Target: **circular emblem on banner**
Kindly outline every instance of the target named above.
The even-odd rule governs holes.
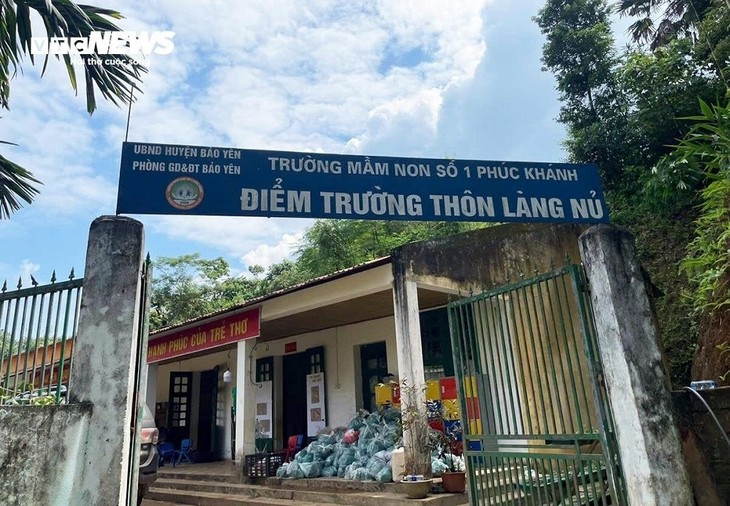
[[[202,186],[196,179],[189,177],[181,177],[174,180],[167,186],[166,193],[166,197],[169,204],[177,209],[186,210],[195,208],[203,200],[204,194],[204,190]]]

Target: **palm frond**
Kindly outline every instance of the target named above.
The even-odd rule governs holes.
[[[653,20],[648,16],[638,20],[630,25],[628,31],[635,42],[644,42],[648,41],[653,37],[655,30]]]
[[[683,37],[689,37],[695,34],[698,26],[712,9],[714,0],[619,0],[616,5],[617,11],[621,16],[628,16],[638,18],[632,25],[629,31],[635,42],[649,42],[652,51],[666,45],[672,40]]]
[[[9,86],[9,69],[16,71],[23,56],[27,56],[34,65],[31,43],[33,35],[31,25],[31,10],[40,17],[47,38],[60,37],[66,38],[87,37],[93,32],[116,31],[121,29],[110,20],[122,19],[122,15],[116,11],[75,3],[70,0],[0,0],[0,52],[6,59],[0,59],[0,107],[8,108]],[[80,55],[83,62],[86,91],[87,110],[91,115],[97,106],[95,92],[100,92],[104,98],[117,105],[127,104],[133,97],[132,90],[137,88],[143,74],[148,70],[128,55],[117,55],[113,58],[108,58],[95,52],[87,55]],[[72,88],[77,91],[76,73],[69,55],[56,55],[57,59],[62,60],[67,70]],[[50,56],[45,54],[42,70],[44,74]]]
[[[34,197],[38,194],[38,189],[33,185],[41,184],[29,171],[0,155],[0,219],[8,219],[12,213],[20,209],[22,206],[21,200],[27,203],[31,203]],[[13,144],[5,141],[0,141],[5,144]]]
[[[0,108],[9,109],[10,85],[11,79],[22,69],[21,62],[26,56],[34,66],[32,12],[39,17],[45,37],[60,38],[89,37],[92,32],[120,31],[111,20],[123,19],[121,14],[113,10],[78,4],[70,0],[0,0]],[[117,105],[128,104],[133,98],[133,91],[141,81],[141,76],[148,70],[128,55],[115,55],[109,58],[96,52],[80,56],[84,72],[84,81],[87,109],[90,115],[97,107],[96,90],[107,100]],[[20,208],[23,202],[30,203],[38,193],[36,185],[41,184],[29,171],[0,155],[0,219],[5,219]],[[78,84],[74,63],[69,55],[56,55],[56,59],[62,61],[67,71],[72,88],[77,92]],[[50,57],[47,53],[43,60],[41,75],[45,73]],[[0,144],[13,144],[1,140]]]

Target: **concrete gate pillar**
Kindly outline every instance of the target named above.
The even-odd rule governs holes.
[[[77,504],[94,505],[125,505],[136,496],[136,461],[130,469],[130,461],[139,442],[139,435],[131,433],[132,418],[136,412],[136,370],[140,344],[141,292],[140,280],[144,259],[144,237],[142,223],[132,219],[118,216],[102,216],[91,223],[87,252],[78,333],[74,343],[74,358],[70,375],[70,401],[93,404],[81,470],[74,479],[74,497]],[[128,477],[131,472],[133,478],[128,491]]]
[[[253,361],[249,359],[256,344],[256,339],[246,339],[237,343],[236,392],[236,413],[235,460],[237,465],[243,466],[245,455],[256,453],[255,448],[255,423],[256,387],[251,380],[255,371],[251,370],[254,366]]]
[[[418,298],[416,281],[408,280],[405,263],[395,250],[393,257],[393,288],[395,331],[398,367],[398,375],[401,382],[406,381],[413,389],[413,395],[410,399],[406,392],[401,389],[401,404],[405,420],[406,410],[410,405],[416,407],[420,413],[418,418],[423,420],[427,419],[425,388],[425,378],[420,323]],[[412,462],[419,467],[418,473],[431,478],[430,452],[426,449],[420,452],[408,447],[408,431],[404,429],[404,443],[406,455],[406,462]]]
[[[657,331],[640,267],[636,259],[632,236],[628,232],[609,225],[597,225],[580,236],[580,251],[589,282],[597,330],[600,356],[602,360],[610,406],[612,410],[619,449],[630,503],[643,506],[693,505],[693,498],[683,457],[681,443],[673,416],[669,387],[662,364]]]

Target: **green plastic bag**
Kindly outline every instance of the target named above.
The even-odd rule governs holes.
[[[321,476],[324,477],[334,477],[338,475],[338,471],[336,467],[331,466],[327,466],[322,469]]]
[[[388,483],[393,480],[392,473],[392,469],[390,465],[387,465],[382,468],[375,477],[374,479],[380,483]]]
[[[352,480],[359,481],[372,481],[375,479],[366,468],[357,468],[352,474]]]
[[[306,462],[301,464],[299,466],[304,478],[314,478],[319,477],[324,466],[324,462]]]
[[[367,462],[366,468],[373,477],[376,477],[383,467],[389,466],[385,461],[377,457],[373,457]]]

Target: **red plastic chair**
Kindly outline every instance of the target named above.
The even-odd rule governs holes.
[[[293,459],[296,454],[302,447],[303,435],[293,435],[288,438],[288,441],[285,456],[285,461],[289,462]]]

